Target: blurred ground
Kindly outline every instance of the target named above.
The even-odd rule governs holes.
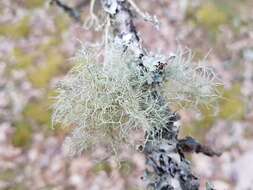
[[[141,190],[141,182],[140,177],[144,168],[144,160],[141,155],[131,152],[125,152],[120,155],[121,168],[117,165],[115,159],[109,159],[98,161],[88,153],[78,158],[70,159],[64,157],[61,146],[67,130],[59,128],[51,130],[51,112],[50,107],[54,93],[53,89],[56,83],[71,67],[70,59],[74,54],[80,40],[84,42],[98,40],[99,34],[85,30],[77,24],[73,23],[63,12],[54,7],[49,7],[44,0],[6,0],[0,2],[0,150],[0,189],[9,190],[45,190],[81,190],[85,189],[94,190]],[[200,155],[189,157],[193,162],[195,171],[201,178],[203,185],[206,180],[211,180],[218,190],[253,190],[253,126],[253,27],[252,0],[177,0],[141,0],[137,2],[142,9],[157,15],[161,22],[161,28],[158,32],[153,26],[140,20],[136,22],[146,47],[168,54],[176,50],[178,46],[193,49],[195,61],[205,59],[216,69],[224,83],[224,87],[220,89],[222,97],[219,102],[219,110],[203,108],[198,111],[186,110],[181,112],[183,119],[183,134],[193,136],[205,143],[225,151],[220,158],[210,158]],[[93,151],[94,156],[100,157],[104,149]]]

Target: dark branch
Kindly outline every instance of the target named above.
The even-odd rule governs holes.
[[[78,5],[74,7],[70,7],[70,6],[64,3],[59,0],[51,0],[50,4],[52,5],[54,4],[56,5],[69,15],[69,16],[77,22],[81,22],[81,18],[80,9],[85,6],[90,2],[86,0],[85,1],[81,1]]]
[[[206,155],[211,157],[214,156],[221,156],[221,153],[216,151],[215,151],[209,147],[204,145],[202,145],[196,140],[191,137],[188,136],[183,139],[180,139],[178,143],[178,147],[181,152],[186,152],[191,153],[193,152],[198,153],[202,153]]]

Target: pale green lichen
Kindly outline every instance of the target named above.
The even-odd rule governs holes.
[[[165,72],[166,80],[163,87],[164,95],[166,97],[170,104],[176,104],[182,107],[192,107],[196,108],[201,105],[212,105],[216,100],[219,94],[217,87],[223,83],[218,79],[214,70],[204,61],[196,63],[193,62],[193,57],[191,51],[184,52],[179,49],[175,56],[168,65]]]
[[[210,101],[209,99],[216,96],[214,78],[209,74],[209,70],[203,70],[207,67],[199,67],[190,65],[191,59],[185,60],[183,55],[179,54],[173,59],[166,58],[165,56],[148,54],[143,57],[142,62],[145,67],[145,71],[139,66],[140,62],[139,57],[135,57],[134,51],[122,44],[114,42],[108,44],[102,57],[98,47],[82,47],[78,53],[75,60],[76,64],[70,72],[58,85],[58,95],[54,104],[53,123],[61,123],[67,126],[71,125],[75,127],[72,136],[67,137],[64,146],[66,151],[71,155],[79,154],[88,147],[97,143],[110,144],[113,146],[119,142],[130,142],[129,137],[130,132],[141,129],[149,134],[154,135],[153,130],[167,128],[168,116],[166,110],[168,105],[165,101],[160,105],[160,99],[156,97],[156,93],[165,96],[169,103],[186,102],[190,101],[196,104]],[[161,72],[157,70],[158,64],[168,62]]]
[[[145,115],[147,114],[148,110],[142,110],[140,107],[140,102],[144,101],[143,97],[145,92],[140,87],[144,81],[139,80],[136,68],[133,64],[135,63],[134,58],[127,52],[123,53],[122,47],[110,47],[110,50],[115,52],[114,56],[105,57],[105,64],[99,63],[92,51],[79,51],[78,63],[72,70],[65,79],[60,82],[58,86],[59,94],[57,98],[57,101],[54,107],[53,122],[60,122],[66,125],[74,124],[78,128],[84,129],[85,133],[91,132],[95,137],[103,136],[115,139],[121,139],[126,137],[129,130],[141,127],[148,129],[149,127],[149,122]],[[76,139],[75,135],[72,136]],[[83,57],[81,56],[83,52]]]

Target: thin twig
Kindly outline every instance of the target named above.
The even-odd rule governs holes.
[[[55,3],[55,4],[65,12],[72,18],[77,22],[81,22],[80,10],[74,7],[70,7],[70,6],[65,4],[59,0],[51,0],[50,5],[51,3],[51,5]]]
[[[129,3],[133,8],[136,12],[138,14],[145,20],[150,22],[154,24],[157,28],[159,27],[159,23],[156,17],[157,16],[152,16],[146,12],[143,12],[134,1],[135,0],[127,0]]]

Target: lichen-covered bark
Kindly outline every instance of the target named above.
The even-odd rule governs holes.
[[[180,124],[180,118],[178,114],[170,110],[164,98],[157,89],[163,81],[163,75],[164,67],[166,67],[167,63],[160,60],[155,61],[152,65],[153,70],[147,69],[150,67],[146,61],[145,63],[145,58],[149,56],[147,51],[142,46],[141,41],[137,33],[136,28],[133,22],[133,16],[131,8],[133,4],[133,0],[100,0],[104,11],[108,15],[111,28],[113,35],[113,40],[123,44],[126,48],[130,48],[138,60],[136,66],[138,70],[144,74],[147,72],[151,76],[151,81],[144,85],[142,90],[149,90],[150,96],[144,98],[155,100],[156,104],[155,107],[159,108],[159,115],[163,117],[165,125],[161,126],[155,123],[150,123],[152,130],[146,131],[146,137],[147,141],[143,147],[139,147],[144,154],[146,159],[146,169],[143,178],[145,184],[148,190],[199,190],[199,179],[191,172],[190,162],[185,158],[184,153],[189,152],[202,153],[208,156],[219,156],[220,154],[207,147],[202,145],[190,136],[183,139],[178,139],[178,135]],[[63,4],[58,0],[52,0],[59,6],[75,19],[80,18],[74,9]],[[155,114],[151,112],[146,116],[150,118]],[[148,105],[148,100],[145,105],[141,105],[145,109]],[[92,0],[93,4],[96,0]]]
[[[157,106],[163,107],[162,113],[167,120],[167,124],[166,129],[160,135],[160,129],[154,130],[152,135],[146,133],[148,140],[143,148],[143,152],[145,155],[147,168],[143,177],[143,179],[146,185],[147,189],[160,190],[195,190],[199,189],[199,179],[192,173],[189,161],[184,158],[184,151],[197,152],[202,152],[209,156],[215,155],[216,153],[208,148],[201,145],[192,138],[188,137],[185,139],[178,140],[178,135],[180,123],[180,118],[177,114],[172,112],[165,104],[163,97],[155,90],[155,86],[160,84],[155,79],[151,84],[153,91],[150,95],[157,99]],[[110,17],[110,21],[114,31],[115,39],[120,40],[125,44],[127,44],[127,48],[133,48],[134,51],[139,59],[139,63],[138,67],[144,72],[146,71],[143,61],[146,53],[142,46],[133,23],[133,19],[129,3],[125,0],[101,0],[104,9]],[[155,73],[161,73],[162,67],[165,63],[157,62],[157,69]]]

